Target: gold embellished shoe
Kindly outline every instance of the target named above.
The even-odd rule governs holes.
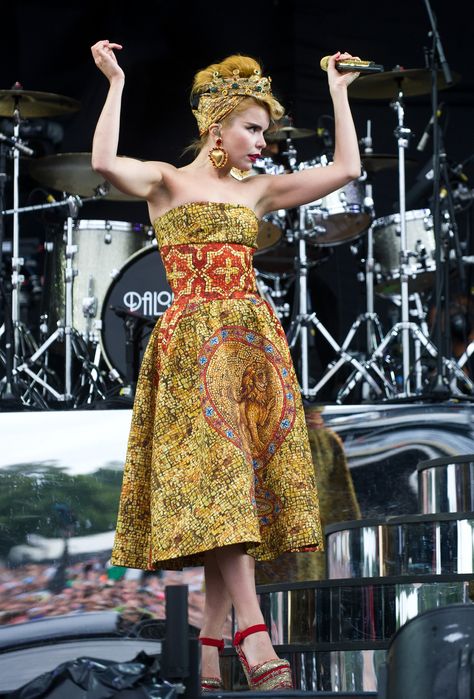
[[[259,624],[247,628],[243,631],[238,631],[235,635],[233,643],[243,668],[250,689],[258,691],[280,690],[293,689],[293,685],[290,665],[288,661],[279,658],[270,660],[250,667],[241,645],[244,639],[251,634],[263,631],[269,633],[265,624]]]
[[[223,690],[223,684],[220,677],[201,677],[201,694],[220,691]],[[224,641],[221,639],[215,639],[207,637],[199,637],[199,640],[202,645],[217,647],[220,654],[224,647]]]

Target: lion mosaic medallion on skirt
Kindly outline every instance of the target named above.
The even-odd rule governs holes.
[[[267,302],[258,294],[252,263],[258,232],[258,219],[252,210],[242,205],[205,202],[181,205],[155,220],[155,231],[174,301],[156,324],[143,359],[136,391],[112,560],[113,564],[141,568],[178,568],[202,564],[205,550],[243,542],[247,552],[259,560],[272,560],[287,551],[319,550],[323,546],[313,465],[299,389],[282,325]]]

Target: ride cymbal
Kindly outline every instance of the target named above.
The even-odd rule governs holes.
[[[289,138],[294,139],[303,138],[317,134],[315,130],[294,127],[290,125],[281,127],[274,130],[270,130],[265,133],[265,140],[268,142],[284,140]]]
[[[361,160],[363,167],[368,174],[375,174],[383,170],[398,167],[398,155],[378,153],[363,154],[361,156]],[[408,166],[416,164],[416,159],[405,157],[405,164]]]
[[[405,96],[412,96],[429,94],[431,90],[432,75],[430,69],[404,69],[398,66],[396,70],[362,76],[349,85],[348,92],[351,97],[371,99],[391,99],[396,97],[401,90]],[[437,89],[445,89],[451,86],[446,83],[443,73],[440,69],[437,73]],[[459,82],[461,76],[453,73],[453,84]]]
[[[85,197],[89,197],[95,194],[98,187],[105,184],[108,190],[103,199],[115,201],[141,201],[136,197],[125,194],[106,182],[102,176],[92,170],[91,161],[91,153],[85,152],[78,153],[61,153],[44,157],[30,161],[29,170],[31,176],[42,184],[53,189]]]
[[[57,116],[78,111],[80,107],[80,103],[77,100],[56,94],[18,89],[12,89],[8,90],[0,90],[0,116],[5,117],[12,117],[16,107],[18,107],[21,118],[48,117]]]

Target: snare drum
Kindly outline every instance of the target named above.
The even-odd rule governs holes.
[[[432,217],[429,208],[419,210],[409,211],[405,213],[408,259],[407,263],[408,273],[408,289],[412,293],[431,287],[434,281],[436,248]],[[400,254],[401,250],[400,241],[400,214],[396,214],[377,219],[372,223],[374,260],[378,280],[375,289],[378,294],[388,296],[400,293]]]
[[[110,369],[118,371],[122,378],[130,377],[130,368],[127,364],[127,328],[126,321],[133,318],[132,313],[142,325],[140,336],[142,340],[137,342],[137,352],[132,363],[137,367],[141,362],[149,335],[156,321],[172,303],[172,292],[167,280],[164,266],[156,243],[133,254],[115,275],[107,290],[102,307],[100,340],[104,358]]]
[[[370,226],[371,218],[364,205],[364,196],[363,177],[350,182],[346,185],[320,199],[303,206],[305,217],[305,229],[318,231],[313,242],[319,246],[335,246],[360,237]],[[298,168],[302,170],[314,167],[328,167],[332,164],[325,159],[302,162]],[[318,232],[321,227],[324,231]]]
[[[75,248],[72,264],[75,274],[73,282],[73,291],[72,326],[88,340],[98,340],[99,321],[104,297],[111,280],[128,258],[139,249],[151,244],[154,236],[152,227],[121,221],[95,220],[77,220],[73,228],[72,241]],[[51,278],[46,280],[46,300],[44,307],[51,329],[60,319],[64,324],[66,291],[65,282],[66,260],[66,224],[62,236],[59,240],[54,240],[49,252],[52,264],[48,265]]]

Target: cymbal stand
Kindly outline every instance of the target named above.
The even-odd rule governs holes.
[[[410,359],[410,338],[413,337],[415,362],[418,368],[421,360],[421,345],[435,358],[437,355],[437,350],[431,341],[425,336],[416,323],[410,322],[409,313],[408,264],[410,255],[416,254],[407,250],[405,186],[405,151],[409,144],[411,130],[404,125],[403,92],[400,85],[397,98],[389,105],[396,111],[398,124],[394,132],[398,146],[398,174],[400,217],[400,270],[401,322],[397,323],[387,334],[380,344],[376,347],[367,363],[367,367],[374,368],[383,360],[385,351],[393,341],[395,341],[401,333],[402,341],[402,392],[395,381],[392,385],[390,391],[393,396],[404,397],[419,394],[422,388],[420,371],[415,374],[416,384],[415,394],[411,392],[410,377],[411,370]],[[361,378],[359,374],[350,380],[349,384],[345,386],[341,394],[342,399],[348,393]]]
[[[296,271],[296,280],[298,284],[298,311],[291,323],[287,334],[287,338],[290,349],[294,348],[298,339],[300,340],[300,350],[301,366],[300,387],[304,398],[310,398],[316,396],[319,391],[339,369],[343,365],[348,363],[358,370],[378,396],[382,393],[381,388],[360,362],[349,354],[332,336],[318,318],[315,312],[309,313],[307,280],[308,272],[308,260],[306,250],[307,239],[314,238],[319,233],[324,233],[325,229],[317,226],[310,231],[306,231],[306,206],[301,206],[299,212],[299,229],[294,232],[294,239],[298,241],[298,255],[295,259]],[[309,382],[308,326],[314,326],[340,357],[325,373],[316,385],[310,389]]]
[[[60,203],[69,205],[69,214],[66,225],[66,243],[65,298],[65,308],[64,325],[61,321],[56,329],[34,353],[17,366],[16,373],[26,373],[34,383],[38,383],[52,395],[57,401],[72,401],[72,340],[71,336],[72,328],[72,289],[75,272],[73,268],[73,257],[78,248],[72,244],[73,219],[77,216],[78,207],[77,198],[68,197],[65,202]],[[40,373],[35,373],[31,368],[43,354],[47,352],[51,346],[57,339],[65,341],[65,360],[64,393],[60,393],[41,377]]]
[[[13,239],[12,262],[12,290],[11,309],[14,338],[13,339],[13,366],[15,366],[18,360],[34,343],[30,334],[25,332],[20,316],[20,287],[24,280],[21,270],[25,260],[20,257],[19,244],[19,217],[18,213],[19,203],[20,150],[23,154],[33,155],[33,151],[22,144],[20,137],[20,128],[21,120],[19,106],[19,96],[15,100],[15,107],[13,113],[13,141],[18,147],[14,147],[13,152]]]
[[[282,156],[285,156],[291,171],[295,171],[297,164],[297,152],[293,144],[291,137],[287,137],[286,140],[286,150],[282,151]]]
[[[18,214],[19,200],[19,152],[15,150],[13,161],[14,170],[13,175],[13,206],[16,212],[13,216],[13,242],[12,265],[12,320],[14,331],[14,366],[16,363],[19,352],[19,322],[20,318],[19,305],[19,288],[24,279],[20,272],[24,260],[19,257],[19,218]],[[19,137],[20,120],[18,104],[17,104],[14,111],[14,138],[16,141]]]
[[[364,275],[366,291],[366,311],[358,316],[351,326],[341,346],[343,352],[349,352],[353,340],[361,327],[366,323],[366,357],[370,357],[384,337],[380,320],[374,309],[374,270],[375,264],[373,246],[373,229],[371,225],[367,232],[367,249]],[[339,390],[336,401],[339,402],[348,395],[365,376],[357,367]],[[365,182],[364,208],[370,215],[372,221],[375,217],[373,194],[371,181],[367,175]],[[386,397],[392,394],[392,384],[387,379],[382,369],[372,363],[370,368],[383,385]],[[372,153],[371,121],[367,120],[367,135],[359,141],[364,145],[364,154]],[[332,362],[328,369],[332,371]]]
[[[410,353],[409,301],[408,282],[408,271],[407,267],[409,258],[407,246],[405,184],[405,151],[409,144],[409,139],[412,131],[404,125],[403,91],[400,87],[398,98],[389,105],[397,112],[398,120],[398,126],[395,131],[398,144],[398,157],[400,222],[400,281],[401,303],[401,323],[400,328],[402,335],[402,346],[403,388],[406,395],[410,395]],[[415,343],[418,341],[415,334]]]
[[[17,399],[12,373],[13,369],[13,331],[10,296],[7,286],[3,279],[3,250],[4,228],[4,216],[0,214],[0,307],[3,300],[4,318],[4,323],[0,331],[0,338],[5,333],[5,353],[4,357],[5,365],[5,375],[3,385],[0,381],[0,397],[10,405],[16,405]],[[0,210],[3,209],[5,186],[7,176],[6,171],[6,149],[4,143],[0,141]]]
[[[2,255],[3,251],[4,215],[4,194],[7,175],[6,170],[6,146],[10,147],[13,154],[14,168],[14,199],[18,204],[19,191],[18,187],[19,175],[19,159],[20,153],[29,156],[33,155],[34,151],[25,145],[19,138],[20,115],[17,101],[14,110],[14,134],[12,138],[0,132],[0,287],[0,291],[4,301],[4,324],[0,331],[0,336],[5,335],[5,376],[0,382],[0,395],[4,401],[11,406],[22,407],[13,372],[17,360],[20,334],[19,289],[24,277],[20,274],[23,261],[19,256],[19,232],[18,217],[14,217],[13,226],[12,272],[9,290],[1,277],[3,273]],[[30,342],[30,346],[34,346],[34,343]]]
[[[375,263],[373,249],[373,230],[371,225],[367,232],[367,251],[365,263],[366,303],[366,312],[365,316],[368,322],[367,327],[367,356],[374,350],[378,343],[376,337],[381,335],[381,326],[378,317],[374,312],[374,267]],[[371,220],[375,220],[375,212],[372,185],[368,175],[365,181],[365,189],[364,206],[365,210],[370,212]],[[371,120],[367,120],[367,135],[360,140],[364,147],[364,154],[373,154],[371,128]]]
[[[378,316],[374,310],[374,270],[375,266],[373,238],[373,229],[371,224],[367,231],[367,250],[365,262],[365,273],[364,271],[366,294],[366,312],[360,315],[356,321],[352,325],[347,337],[342,346],[348,349],[351,342],[358,329],[363,322],[367,323],[367,340],[366,344],[368,357],[373,352],[383,337],[382,327]],[[365,189],[364,204],[364,210],[369,214],[372,221],[375,219],[375,213],[372,184],[367,174],[364,185]],[[371,121],[367,120],[367,135],[360,140],[364,147],[364,154],[370,154],[373,152],[371,130]]]

